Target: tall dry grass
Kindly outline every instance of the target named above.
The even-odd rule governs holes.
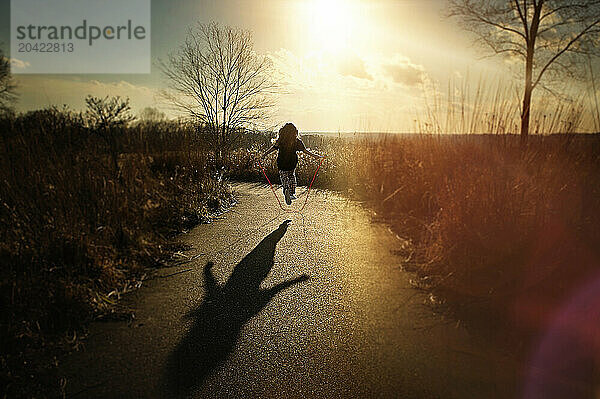
[[[112,162],[108,144],[86,124],[81,115],[58,109],[47,109],[0,120],[0,254],[0,357],[2,396],[50,394],[59,392],[58,382],[50,377],[57,355],[91,318],[121,317],[115,310],[115,294],[133,285],[149,267],[159,266],[170,256],[173,246],[169,238],[173,233],[190,227],[232,200],[226,184],[211,167],[211,155],[193,129],[185,125],[169,123],[140,124],[130,127],[114,127],[119,153],[117,165]]]
[[[600,218],[595,210],[600,206],[600,137],[531,137],[527,149],[521,146],[518,137],[488,136],[413,136],[409,137],[390,137],[369,150],[377,154],[370,165],[369,189],[364,192],[373,205],[389,222],[400,236],[412,242],[412,253],[406,253],[406,264],[416,271],[424,284],[466,318],[487,317],[484,321],[494,320],[529,329],[539,328],[555,307],[591,273],[599,268]]]
[[[521,96],[520,87],[503,79],[492,80],[488,77],[481,76],[473,88],[471,79],[467,77],[461,80],[450,80],[445,92],[435,86],[423,86],[423,107],[415,116],[415,132],[425,134],[515,134],[520,132]],[[596,117],[598,111],[592,108],[597,105],[588,93],[581,92],[572,87],[561,90],[562,94],[546,91],[540,87],[535,93],[531,110],[530,127],[530,134],[569,134],[583,131],[587,132],[597,126]]]
[[[589,275],[600,268],[600,217],[596,211],[600,205],[600,136],[575,134],[591,115],[582,96],[570,101],[539,101],[532,111],[532,135],[525,146],[517,136],[509,133],[518,131],[520,110],[513,94],[503,84],[491,85],[482,80],[475,89],[450,87],[444,103],[441,96],[435,96],[428,101],[425,114],[416,119],[420,134],[383,136],[377,139],[351,140],[352,149],[345,148],[339,158],[334,148],[330,153],[331,160],[348,181],[352,181],[354,195],[367,201],[390,223],[397,234],[413,244],[404,263],[419,276],[419,284],[431,290],[460,317],[493,329],[498,326],[515,327],[521,332],[542,328],[562,301],[569,297]],[[345,157],[352,153],[352,161]]]

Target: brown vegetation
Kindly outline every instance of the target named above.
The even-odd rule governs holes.
[[[187,124],[159,121],[109,127],[115,142],[108,142],[79,114],[51,109],[3,119],[0,123],[1,222],[0,259],[3,265],[0,278],[2,357],[2,384],[10,389],[26,386],[34,391],[61,391],[56,379],[39,379],[55,366],[54,355],[78,342],[74,338],[89,319],[116,316],[114,294],[134,284],[152,266],[161,266],[173,249],[168,238],[178,231],[187,229],[232,200],[225,182],[229,179],[264,181],[254,156],[270,144],[268,135],[241,132],[237,149],[218,162],[202,131]],[[308,147],[327,155],[314,187],[341,191],[373,208],[409,244],[402,249],[404,267],[415,272],[417,285],[429,290],[462,320],[481,324],[502,333],[516,326],[520,332],[540,329],[554,311],[600,264],[600,215],[600,138],[596,135],[565,135],[533,136],[524,147],[516,135],[445,135],[419,134],[345,137],[303,136]],[[304,157],[298,170],[299,185],[308,184],[319,161]],[[263,163],[271,179],[278,181],[274,158]],[[114,152],[119,155],[116,167],[112,160]]]
[[[89,127],[83,116],[63,110],[47,109],[15,117],[8,116],[0,121],[0,222],[3,227],[0,231],[0,298],[2,311],[0,321],[2,385],[10,397],[24,388],[26,392],[55,392],[59,390],[58,382],[44,379],[54,367],[60,346],[76,345],[82,327],[93,318],[120,317],[115,311],[115,294],[134,284],[149,266],[160,266],[169,256],[173,248],[169,238],[173,233],[190,227],[231,202],[232,197],[224,182],[211,168],[211,156],[192,127],[170,123],[104,126],[103,133],[110,129],[110,142],[95,132],[96,127]],[[116,150],[119,154],[116,164],[111,161]]]

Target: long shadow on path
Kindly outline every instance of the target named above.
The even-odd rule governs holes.
[[[237,265],[226,283],[222,286],[218,285],[212,273],[212,262],[207,263],[204,269],[207,291],[205,299],[199,307],[188,314],[193,320],[193,326],[171,354],[167,362],[165,397],[186,396],[201,385],[208,375],[233,351],[239,334],[244,324],[266,306],[277,293],[295,284],[308,280],[309,276],[303,275],[281,283],[269,289],[261,289],[260,284],[266,278],[273,266],[276,245],[286,232],[290,221],[284,222],[274,231],[267,236]]]

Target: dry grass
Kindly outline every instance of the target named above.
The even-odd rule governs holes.
[[[349,140],[318,135],[301,136],[303,141],[308,148],[317,153],[326,155],[313,186],[317,188],[321,188],[344,192],[352,192],[353,188],[362,188],[367,177],[368,179],[366,166],[368,161],[364,146],[357,146],[357,142]],[[236,180],[266,183],[266,180],[260,168],[258,159],[270,146],[269,137],[257,136],[250,145],[232,152],[226,165],[227,177]],[[300,160],[296,172],[298,185],[307,186],[313,178],[316,169],[320,161],[300,153]],[[276,155],[271,155],[260,161],[268,177],[273,184],[279,184],[279,176],[276,161]]]
[[[600,206],[600,137],[531,137],[527,149],[520,146],[518,137],[492,136],[415,136],[390,138],[369,150],[378,154],[373,160],[367,196],[375,207],[389,220],[398,234],[412,241],[414,250],[407,261],[429,287],[461,313],[461,317],[476,317],[475,312],[494,312],[487,320],[495,320],[526,328],[538,328],[548,314],[537,313],[540,319],[534,320],[523,312],[523,301],[542,310],[550,310],[575,288],[580,281],[599,266],[596,250],[600,244],[600,218],[595,210]]]
[[[107,144],[84,124],[80,116],[63,110],[50,109],[0,120],[0,157],[0,222],[3,227],[0,231],[0,297],[1,303],[0,336],[3,395],[32,395],[59,391],[58,383],[50,377],[59,350],[77,342],[66,338],[77,336],[90,319],[102,317],[115,317],[114,299],[109,293],[132,285],[149,266],[159,266],[170,256],[173,246],[168,238],[174,233],[190,227],[232,200],[224,180],[215,178],[209,162],[210,155],[192,130],[185,126],[167,123],[115,128],[120,152],[117,169],[111,161]]]

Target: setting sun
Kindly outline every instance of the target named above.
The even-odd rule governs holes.
[[[353,38],[361,34],[360,29],[361,25],[357,15],[357,4],[351,1],[333,0],[314,0],[301,3],[301,15],[303,15],[306,22],[307,32],[308,32],[315,49],[327,52],[338,52],[352,47],[353,43]]]

